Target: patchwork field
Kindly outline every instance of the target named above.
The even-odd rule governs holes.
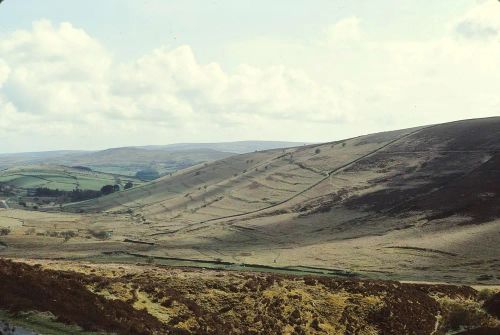
[[[110,184],[120,184],[124,185],[129,181],[137,185],[144,184],[141,180],[132,177],[110,174],[82,169],[63,166],[45,165],[27,165],[29,166],[12,168],[0,171],[0,183],[4,183],[20,189],[37,188],[47,188],[55,190],[70,191],[77,188],[87,190],[100,190],[102,186]]]

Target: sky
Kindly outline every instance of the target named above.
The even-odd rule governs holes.
[[[286,140],[304,142],[325,142],[370,133],[463,119],[498,115],[500,111],[500,2],[496,0],[375,0],[272,0],[182,0],[96,0],[78,1],[56,0],[6,0],[0,4],[0,152],[38,151],[64,149],[102,149],[111,147],[188,142],[210,142],[248,140]]]

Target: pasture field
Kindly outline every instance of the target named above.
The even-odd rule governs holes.
[[[32,165],[34,166],[16,167],[0,171],[0,183],[5,183],[14,187],[22,189],[35,188],[42,188],[57,189],[63,191],[70,191],[77,188],[84,190],[100,190],[102,186],[110,184],[119,184],[124,185],[129,181],[136,185],[141,185],[143,182],[135,178],[125,176],[87,170],[63,166],[43,165]]]

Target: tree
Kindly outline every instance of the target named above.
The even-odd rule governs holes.
[[[154,169],[150,168],[146,168],[148,169],[141,170],[136,173],[136,177],[142,180],[144,180],[148,181],[153,180],[159,177],[159,172]]]
[[[106,185],[101,188],[101,192],[103,195],[107,195],[112,193],[116,190],[115,189],[113,185]]]
[[[130,181],[129,181],[125,184],[124,189],[126,189],[124,190],[129,189],[133,187],[133,183]]]
[[[114,192],[120,191],[120,185],[116,184],[112,186],[114,187],[113,188]]]

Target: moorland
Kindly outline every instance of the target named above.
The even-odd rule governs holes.
[[[52,321],[76,325],[86,330],[138,334],[448,334],[461,332],[498,334],[498,287],[500,283],[500,206],[500,117],[452,122],[360,136],[338,141],[243,153],[199,163],[94,199],[29,209],[16,207],[0,210],[0,254],[3,258],[0,288],[0,296],[9,298],[0,309],[10,312],[44,311],[55,317]],[[109,312],[103,315],[89,307],[86,316],[78,315],[64,303],[60,291],[90,302]],[[34,289],[56,299],[55,305],[41,301],[32,294]],[[17,282],[25,283],[15,296],[7,294]],[[35,284],[34,278],[46,278]]]

